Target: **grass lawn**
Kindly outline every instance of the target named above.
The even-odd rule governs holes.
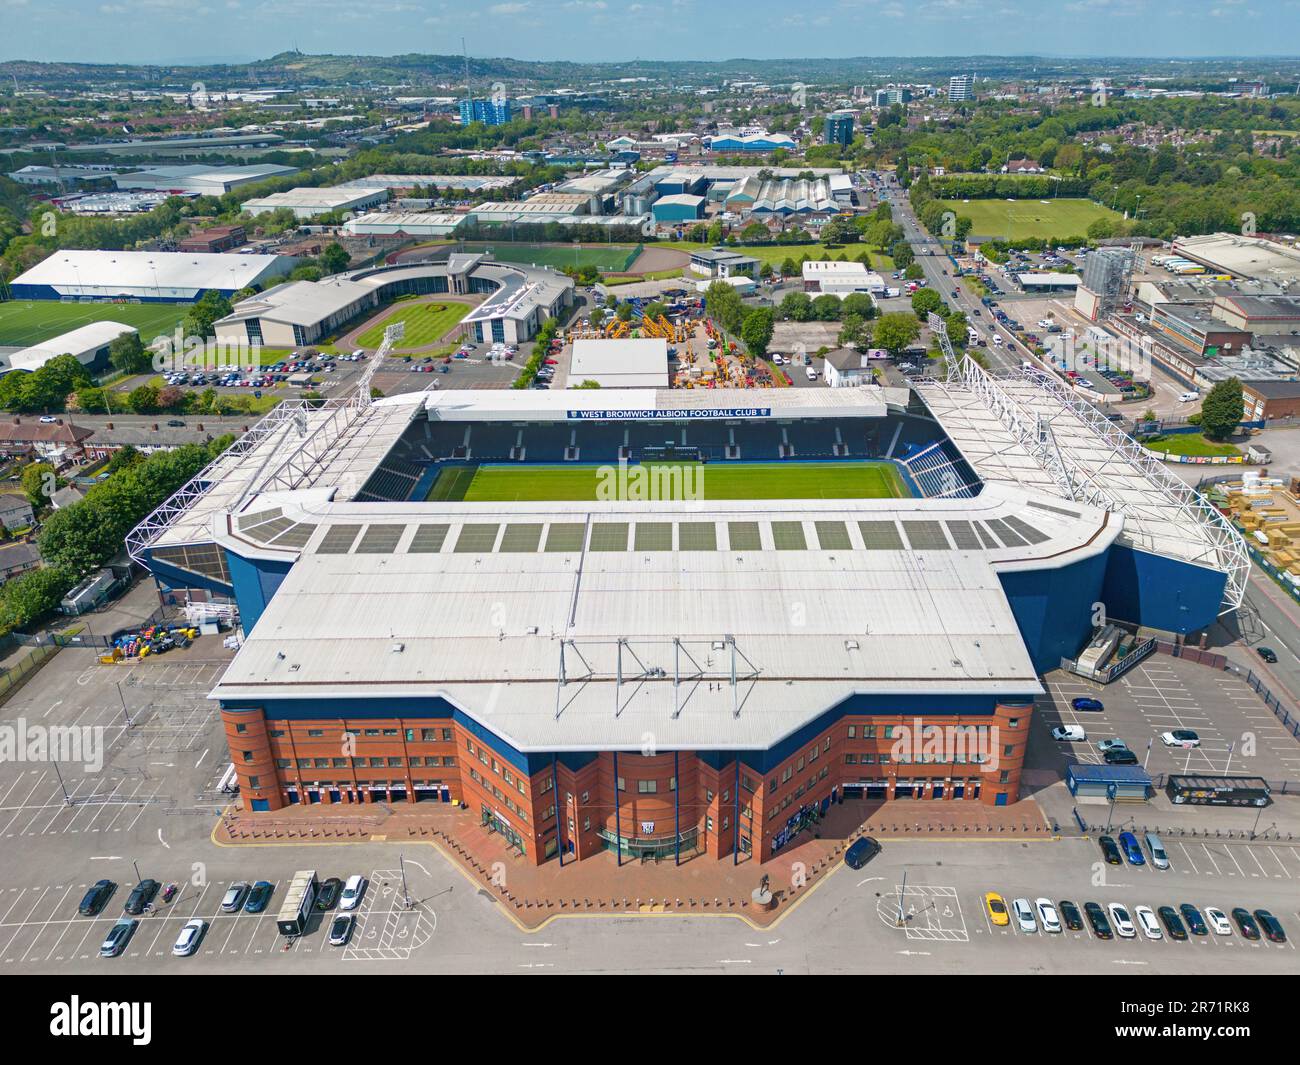
[[[721,500],[819,498],[824,499],[899,498],[909,494],[892,462],[838,462],[834,463],[739,464],[651,463],[646,466],[665,474],[674,467],[699,479],[703,498]],[[443,471],[426,498],[437,501],[495,502],[530,501],[596,501],[601,472],[615,467],[579,466],[489,466],[449,468]],[[684,477],[664,477],[661,482],[672,496],[680,496]],[[636,491],[636,482],[629,482],[630,494]]]
[[[877,252],[860,243],[832,246],[817,244],[776,245],[755,247],[739,245],[734,247],[726,245],[730,249],[759,260],[760,264],[767,263],[777,270],[788,256],[797,262],[806,255],[813,259],[837,258],[841,256],[854,261],[864,252],[869,253],[872,270],[891,272],[896,268],[891,257]],[[651,246],[671,248],[687,252],[705,249],[710,245],[684,241],[659,242]]]
[[[1088,227],[1095,220],[1105,218],[1120,221],[1122,216],[1087,199],[1062,198],[1046,200],[1028,199],[1007,200],[1000,199],[948,200],[941,202],[959,216],[969,217],[972,221],[971,237],[1019,239],[1032,238],[1060,238],[1085,235]]]
[[[136,327],[146,345],[158,336],[172,334],[189,309],[189,304],[173,303],[112,304],[102,303],[65,303],[57,301],[22,301],[0,302],[0,346],[27,346],[41,342],[93,322],[109,320]]]
[[[637,246],[623,244],[595,245],[511,243],[504,240],[500,243],[480,242],[466,242],[465,251],[490,250],[498,261],[525,264],[531,264],[556,268],[568,267],[579,268],[590,264],[602,271],[621,271],[626,269],[637,253]]]
[[[1240,454],[1240,449],[1229,443],[1219,443],[1208,440],[1202,434],[1187,433],[1163,435],[1145,438],[1140,441],[1147,449],[1167,454],[1197,457],[1227,456]]]
[[[358,343],[363,348],[376,349],[382,344],[385,328],[400,321],[405,323],[405,337],[395,345],[402,350],[426,347],[440,341],[471,309],[468,304],[451,302],[446,303],[431,302],[405,305],[359,336]]]

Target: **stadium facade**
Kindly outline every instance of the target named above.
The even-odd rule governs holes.
[[[910,390],[754,390],[444,391],[369,401],[367,380],[350,401],[279,407],[130,535],[128,548],[173,598],[235,600],[247,638],[210,697],[219,702],[244,807],[253,814],[292,805],[456,800],[532,862],[617,850],[625,858],[671,858],[687,853],[769,859],[845,797],[1014,805],[1039,678],[1089,639],[1099,602],[1113,618],[1190,633],[1241,602],[1245,547],[1221,518],[1169,484],[1037,373],[999,381],[967,361],[947,382]],[[431,492],[450,468],[603,467],[678,459],[703,462],[704,497],[622,497],[566,502],[475,502]],[[740,464],[892,463],[910,498],[710,499],[706,480]]]

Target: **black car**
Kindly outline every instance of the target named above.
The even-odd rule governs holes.
[[[1112,748],[1103,753],[1104,761],[1109,765],[1138,765],[1139,761],[1135,753],[1125,748]]]
[[[1173,907],[1166,905],[1158,908],[1157,913],[1169,936],[1172,940],[1183,941],[1188,939],[1188,935],[1178,914]]]
[[[342,881],[336,877],[331,877],[320,883],[316,901],[317,910],[326,911],[333,909],[337,903],[342,887]]]
[[[156,880],[146,879],[136,885],[128,897],[124,907],[124,913],[134,916],[142,914],[151,903],[159,890],[160,885]]]
[[[1185,903],[1180,905],[1179,910],[1191,934],[1198,936],[1204,936],[1208,934],[1208,929],[1203,917],[1197,908],[1190,904]]]
[[[1254,941],[1260,939],[1260,930],[1250,912],[1244,908],[1238,907],[1231,910],[1231,917],[1236,923],[1243,938]]]
[[[1071,900],[1061,900],[1058,906],[1065,928],[1070,931],[1080,931],[1084,928],[1083,920],[1076,905]]]
[[[845,853],[844,861],[847,866],[854,869],[861,869],[881,851],[881,846],[877,840],[871,837],[862,837],[850,846]]]
[[[1270,942],[1279,943],[1287,943],[1287,937],[1279,921],[1268,910],[1258,909],[1253,912],[1255,918]]]
[[[1098,939],[1109,940],[1113,938],[1113,934],[1105,913],[1101,906],[1095,902],[1087,902],[1084,907],[1084,911],[1094,934]]]
[[[90,887],[79,904],[78,911],[82,916],[92,917],[97,915],[102,909],[116,888],[116,883],[103,878]]]
[[[244,904],[244,911],[251,914],[263,912],[271,899],[274,889],[271,883],[264,881],[257,881],[251,888]]]
[[[1257,653],[1261,659],[1267,663],[1276,664],[1278,660],[1276,653],[1269,647],[1262,646],[1257,648]]]
[[[1102,835],[1098,841],[1104,858],[1107,864],[1114,865],[1123,865],[1123,859],[1118,846],[1114,838],[1107,835]]]
[[[186,423],[184,421],[177,419],[171,419],[166,422],[168,427],[173,427],[178,428],[185,427]]]

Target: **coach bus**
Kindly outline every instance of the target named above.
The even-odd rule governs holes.
[[[1258,777],[1197,775],[1169,775],[1165,788],[1168,798],[1176,804],[1224,806],[1245,806],[1264,807],[1271,804],[1270,789],[1266,781]]]

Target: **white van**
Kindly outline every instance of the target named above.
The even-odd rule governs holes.
[[[1078,725],[1063,725],[1052,728],[1051,735],[1054,740],[1065,742],[1085,742],[1087,738],[1085,729]]]
[[[806,375],[809,381],[814,381],[818,379],[818,372],[814,367],[810,366],[806,366]]]
[[[1198,391],[1189,391],[1180,394],[1178,401],[1181,403],[1194,402],[1200,398]]]

